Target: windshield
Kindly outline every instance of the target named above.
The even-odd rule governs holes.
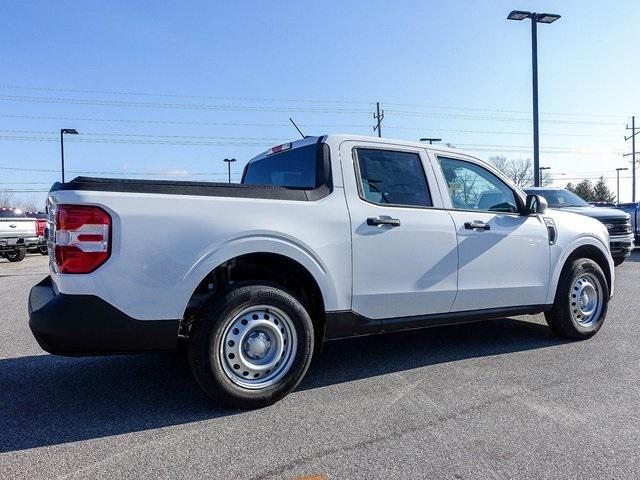
[[[580,197],[572,192],[564,189],[560,189],[556,190],[530,190],[526,192],[529,194],[535,194],[540,195],[545,198],[548,203],[549,207],[554,208],[577,207],[589,207],[590,205]]]

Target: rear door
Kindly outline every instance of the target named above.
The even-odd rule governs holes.
[[[457,287],[457,243],[454,225],[450,214],[442,208],[442,201],[436,184],[433,169],[424,149],[363,142],[345,141],[339,149],[352,231],[353,271],[352,310],[368,319],[393,319],[388,328],[392,328],[395,319],[399,325],[405,317],[448,312],[453,304]]]
[[[452,311],[464,311],[521,306],[541,305],[545,303],[549,280],[549,244],[548,231],[542,217],[538,215],[520,215],[522,200],[509,184],[480,162],[469,157],[460,157],[450,154],[443,155],[437,157],[441,169],[436,169],[443,193],[448,193],[447,198],[457,233],[459,254],[458,291]]]

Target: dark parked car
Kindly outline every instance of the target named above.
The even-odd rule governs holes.
[[[617,205],[617,208],[625,212],[630,215],[630,219],[635,238],[635,245],[640,247],[640,205],[639,201],[634,203],[621,203]]]

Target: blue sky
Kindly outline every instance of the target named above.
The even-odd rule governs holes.
[[[59,175],[59,146],[56,133],[61,127],[78,129],[82,134],[65,142],[68,177],[83,171],[113,172],[112,176],[212,180],[225,178],[224,157],[237,157],[236,173],[251,156],[298,135],[287,122],[292,115],[307,134],[340,133],[371,134],[373,105],[380,100],[385,111],[383,134],[404,140],[433,135],[484,158],[498,154],[520,158],[531,157],[531,79],[529,23],[505,20],[512,8],[562,14],[556,24],[539,26],[539,55],[542,165],[549,166],[557,184],[604,174],[615,189],[615,167],[631,166],[621,155],[631,147],[622,140],[631,115],[640,113],[637,52],[639,13],[636,2],[553,1],[366,1],[344,2],[243,1],[233,2],[16,2],[0,18],[2,73],[0,77],[0,189],[45,190]],[[621,200],[630,199],[628,173],[621,182]],[[19,193],[42,201],[46,193]]]

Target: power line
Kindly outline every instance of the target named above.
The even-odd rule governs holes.
[[[298,99],[263,97],[222,96],[180,94],[172,93],[159,93],[131,91],[98,90],[90,89],[59,88],[7,85],[0,85],[0,88],[24,90],[75,93],[90,94],[97,94],[126,96],[162,97],[175,98],[222,100],[265,102],[286,102],[315,103],[324,104],[328,103],[343,104],[372,104],[374,102],[358,100],[336,100]]]
[[[365,113],[369,111],[364,109],[326,108],[315,108],[299,106],[288,107],[232,105],[163,103],[157,102],[136,102],[113,100],[89,99],[54,97],[42,97],[11,95],[0,95],[0,101],[35,103],[45,103],[93,106],[103,106],[137,108],[151,108],[189,110],[230,111],[253,112],[269,112],[290,113],[294,111],[308,113],[333,114],[353,114]],[[516,122],[529,122],[529,118],[505,117],[487,115],[483,116],[478,115],[431,112],[421,112],[401,110],[389,110],[389,112],[400,116],[473,120],[509,121]],[[619,122],[603,122],[568,120],[544,120],[543,123],[591,125],[619,125]]]
[[[15,118],[36,120],[86,121],[91,122],[114,123],[152,124],[165,125],[181,125],[190,126],[195,125],[208,126],[235,127],[290,128],[288,123],[252,123],[185,121],[141,119],[103,118],[67,116],[0,114],[4,118]],[[457,133],[468,133],[529,136],[531,132],[525,132],[461,129],[428,128],[429,131],[433,131]],[[357,124],[314,124],[301,122],[302,126],[310,128],[357,128],[368,129],[371,125]],[[542,135],[546,136],[569,137],[599,137],[618,138],[618,135],[608,134],[573,133],[563,133],[549,132]],[[399,125],[386,125],[386,128],[395,130],[424,131],[426,127],[418,127]]]
[[[173,171],[157,172],[133,172],[127,171],[123,172],[103,171],[93,171],[71,170],[67,170],[71,173],[95,174],[104,175],[128,175],[171,176]],[[0,166],[0,170],[20,171],[24,172],[59,173],[59,170],[53,169],[24,168],[20,167],[12,167]],[[174,176],[207,176],[222,175],[226,176],[228,172],[193,172],[185,171],[178,175],[172,175]],[[232,173],[232,175],[242,175],[239,173]]]
[[[118,144],[162,145],[193,146],[223,146],[254,147],[262,147],[272,145],[272,143],[262,142],[220,141],[222,142],[206,141],[199,141],[155,140],[112,139],[96,138],[87,139],[86,138],[67,140],[72,143]],[[60,139],[45,137],[21,136],[14,136],[0,135],[0,140],[28,142],[55,142]]]
[[[105,95],[128,96],[157,97],[194,99],[225,100],[256,102],[271,102],[333,104],[375,105],[374,101],[345,99],[298,99],[271,97],[220,96],[197,94],[188,94],[159,92],[145,92],[125,90],[110,90],[69,88],[17,85],[0,85],[0,88],[16,90],[74,93]],[[532,111],[524,110],[496,109],[476,107],[449,106],[394,102],[384,102],[389,105],[427,109],[467,111],[479,111],[499,113],[512,113],[530,115]],[[580,117],[600,117],[619,118],[625,116],[621,114],[606,114],[559,112],[541,112],[547,115],[571,116]]]
[[[430,112],[430,113],[392,109],[387,112],[396,116],[413,117],[436,118],[450,119],[469,120],[491,121],[512,122],[526,123],[530,122],[530,118],[509,117],[505,117],[485,115],[457,114]],[[549,120],[540,120],[541,123],[554,124],[596,125],[619,125],[621,122],[604,122],[548,119]]]
[[[274,142],[285,141],[288,139],[282,137],[278,138],[268,137],[236,137],[214,136],[173,135],[168,135],[164,134],[160,135],[150,134],[113,133],[105,133],[87,132],[83,131],[82,136],[103,136],[126,137],[166,138],[171,139],[197,139],[220,140],[232,140],[237,141],[242,140],[263,141],[272,141]],[[30,130],[0,130],[1,133],[23,133],[47,135],[55,135],[59,132],[52,131]]]
[[[124,107],[157,108],[162,109],[197,110],[226,111],[257,112],[272,112],[289,113],[293,111],[308,113],[355,114],[360,113],[367,113],[369,110],[357,109],[341,109],[319,108],[296,106],[289,107],[261,106],[262,107],[240,105],[190,104],[150,102],[136,102],[113,100],[87,99],[54,97],[42,97],[7,95],[0,95],[0,101],[35,103],[69,104],[74,105],[99,106]]]

